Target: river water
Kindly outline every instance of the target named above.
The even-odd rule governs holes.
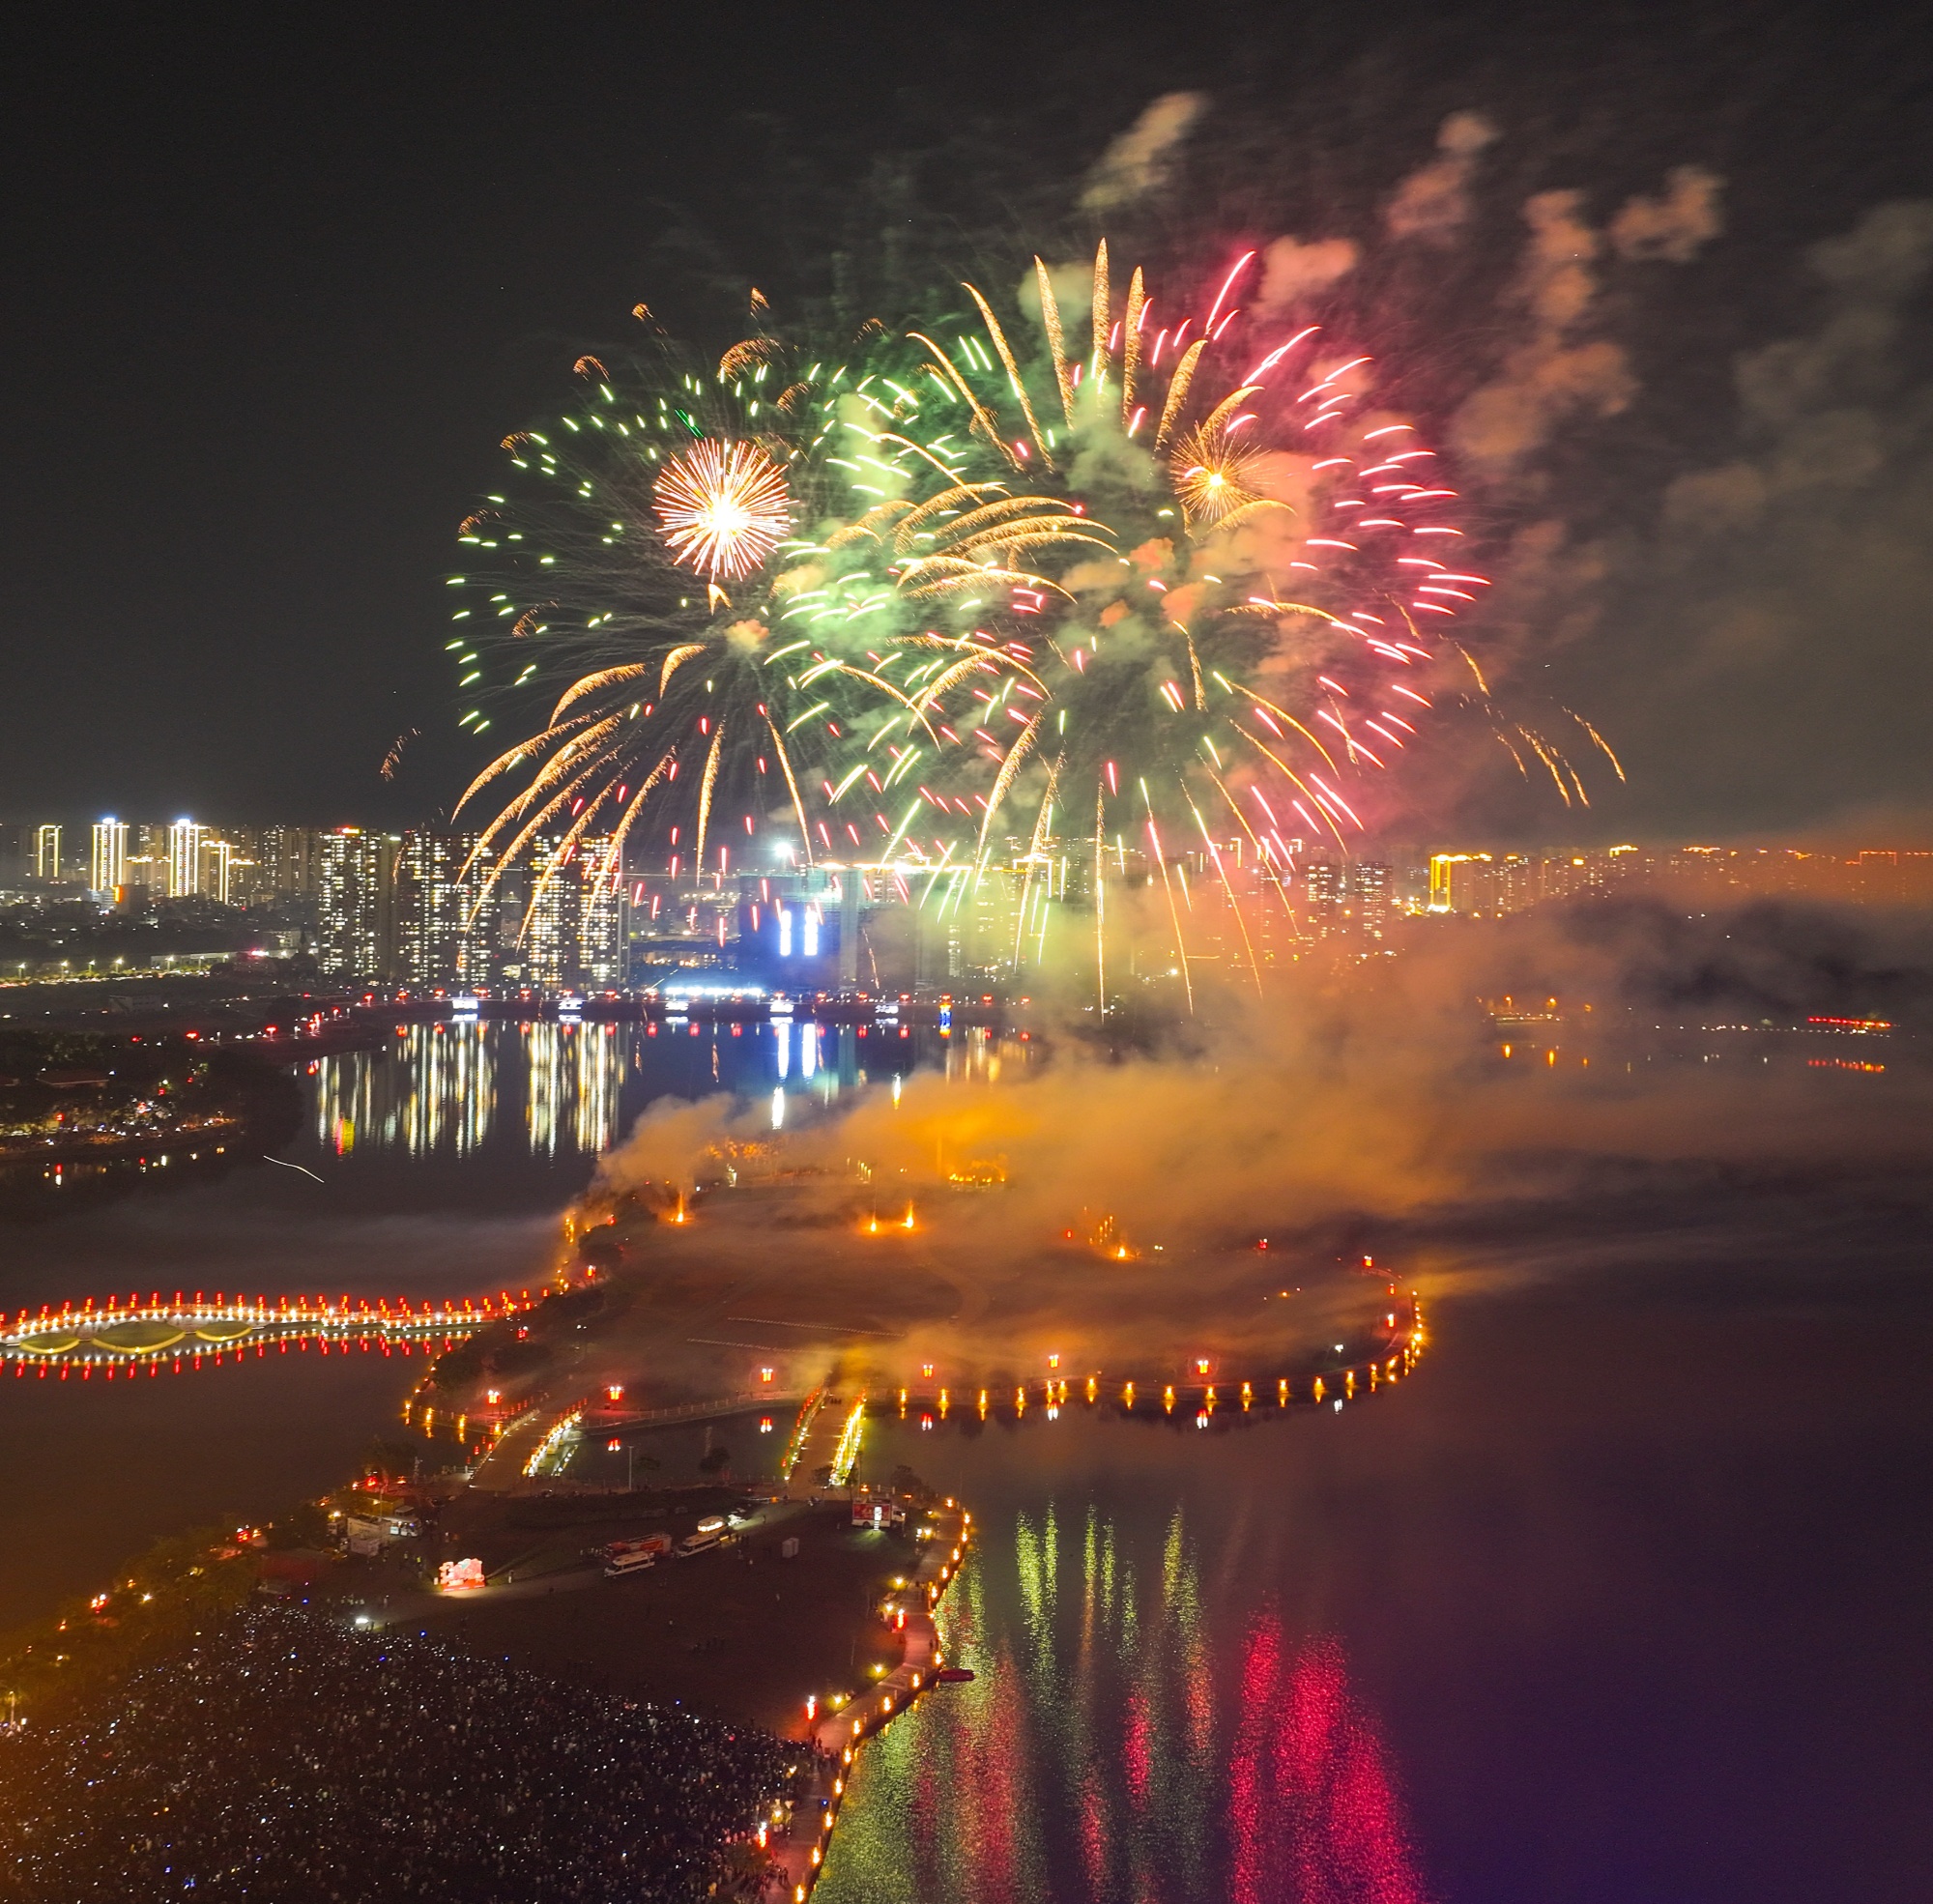
[[[1178,1428],[1066,1409],[1057,1421],[875,1428],[865,1460],[880,1473],[901,1460],[973,1506],[983,1537],[945,1608],[952,1654],[979,1676],[923,1701],[866,1753],[820,1892],[828,1904],[943,1900],[1297,1900],[1297,1904],[1921,1899],[1933,1848],[1933,1411],[1923,1395],[1933,1313],[1924,1277],[1925,1187],[1675,1181],[1619,1190],[1541,1218],[1463,1216],[1456,1238],[1378,1235],[1379,1258],[1429,1254],[1439,1284],[1429,1354],[1413,1379],[1343,1409]],[[2,1232],[8,1305],[163,1285],[424,1295],[518,1285],[544,1265],[560,1207],[646,1102],[661,1093],[836,1091],[934,1051],[816,1043],[811,1078],[773,1036],[531,1026],[401,1034],[386,1052],[325,1061],[308,1080],[305,1134],[282,1154],[325,1182],[261,1163],[83,1206]],[[259,1515],[335,1478],[393,1414],[417,1366],[359,1356],[281,1360],[116,1385],[7,1380],[0,1397],[10,1485],[0,1492],[0,1622],[99,1582],[120,1554],[190,1519]]]
[[[0,1223],[0,1309],[159,1290],[431,1298],[524,1287],[551,1263],[562,1211],[589,1180],[595,1163],[653,1099],[732,1090],[767,1100],[780,1088],[803,1110],[915,1061],[985,1066],[986,1034],[963,1033],[957,1054],[932,1035],[783,1028],[546,1024],[403,1028],[377,1049],[320,1058],[304,1068],[302,1134],[270,1164],[258,1158],[159,1156],[96,1174],[53,1171]],[[61,1598],[105,1585],[115,1562],[185,1525],[256,1520],[340,1481],[376,1435],[389,1432],[421,1364],[410,1358],[307,1353],[132,1381],[0,1379],[0,1438],[9,1481],[0,1495],[0,1631]]]

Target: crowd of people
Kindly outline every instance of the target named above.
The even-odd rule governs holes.
[[[746,1834],[786,1790],[805,1748],[749,1730],[579,1688],[409,1635],[355,1630],[305,1608],[252,1605],[206,1627],[186,1651],[134,1674],[98,1707],[0,1740],[0,1896],[51,1904],[86,1899],[261,1899],[340,1904],[407,1898],[421,1904],[513,1904],[679,1900],[758,1889]]]

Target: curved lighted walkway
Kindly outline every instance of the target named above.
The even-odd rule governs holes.
[[[29,1366],[134,1367],[292,1341],[412,1343],[452,1342],[504,1316],[533,1306],[532,1292],[505,1292],[493,1297],[433,1303],[308,1296],[248,1297],[135,1295],[0,1314],[0,1363],[12,1361],[19,1374]]]

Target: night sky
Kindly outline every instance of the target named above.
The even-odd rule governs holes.
[[[834,253],[875,259],[890,235],[941,272],[1088,234],[1074,207],[1084,171],[1157,94],[1187,86],[1211,97],[1168,203],[1136,214],[1151,254],[1190,259],[1284,235],[1374,237],[1392,192],[1430,157],[1445,114],[1477,110],[1495,126],[1465,246],[1440,283],[1367,271],[1418,399],[1460,400],[1511,349],[1510,286],[1530,193],[1575,187],[1596,224],[1685,164],[1723,177],[1722,230],[1688,262],[1604,267],[1592,329],[1627,352],[1632,394],[1614,416],[1571,418],[1491,496],[1499,546],[1532,521],[1553,524],[1560,547],[1514,609],[1523,689],[1585,707],[1626,751],[1633,785],[1584,822],[1527,805],[1495,776],[1439,762],[1419,773],[1408,832],[1456,823],[1601,835],[1848,823],[1903,839],[1932,808],[1933,385],[1925,274],[1933,262],[1933,50],[1921,8],[1507,9],[1194,10],[1150,28],[1124,11],[572,8],[513,14],[350,9],[317,16],[21,14],[9,28],[4,675],[0,675],[0,819],[167,818],[400,823],[435,818],[466,775],[439,600],[456,521],[494,478],[497,440],[558,400],[576,354],[619,338],[641,297],[672,327],[730,343],[736,301],[756,282],[779,308],[829,293]],[[415,729],[393,783],[376,771],[392,738]]]

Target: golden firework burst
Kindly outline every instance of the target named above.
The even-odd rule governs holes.
[[[793,523],[785,470],[755,443],[706,440],[669,461],[654,485],[654,505],[665,540],[675,559],[713,581],[743,579],[762,566]]]
[[[1222,430],[1205,427],[1189,432],[1178,444],[1170,460],[1170,472],[1175,493],[1191,532],[1211,530],[1265,500],[1250,480],[1261,459],[1256,451],[1231,444]]]

